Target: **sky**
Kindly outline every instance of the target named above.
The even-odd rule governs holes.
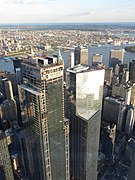
[[[0,24],[13,23],[62,23],[67,22],[71,23],[78,22],[135,22],[135,0],[0,0]]]

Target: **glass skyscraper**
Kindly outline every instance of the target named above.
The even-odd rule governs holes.
[[[103,91],[104,73],[104,69],[99,69],[95,67],[90,67],[86,65],[77,65],[72,68],[67,70],[68,76],[70,78],[66,81],[70,84],[67,85],[69,107],[67,111],[67,114],[70,120],[70,153],[71,171],[71,175],[72,179],[79,180],[96,180],[98,156],[99,139],[100,131],[101,114],[102,102]]]
[[[35,58],[27,60],[22,65],[23,80],[23,84],[19,86],[19,95],[20,99],[23,122],[25,130],[25,134],[28,162],[28,168],[32,179],[41,180],[69,180],[69,144],[68,135],[69,133],[67,120],[65,123],[64,116],[64,100],[63,77],[63,69],[64,65],[60,55],[57,57]]]

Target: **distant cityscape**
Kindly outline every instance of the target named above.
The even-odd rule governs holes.
[[[42,24],[38,26],[18,25],[17,27],[13,25],[6,25],[0,26],[0,37],[1,35],[0,44],[0,54],[1,56],[6,55],[10,56],[19,55],[23,55],[29,52],[30,47],[32,47],[35,52],[39,52],[40,51],[45,50],[49,51],[55,49],[69,49],[80,44],[87,47],[95,46],[110,45],[114,45],[119,46],[125,44],[135,44],[135,27],[134,25],[129,28],[127,25],[107,24],[104,25],[100,24],[80,24],[72,25],[74,24],[58,25],[42,25]]]
[[[135,23],[64,23],[57,24],[28,24],[0,25],[0,180],[135,180],[135,50]]]

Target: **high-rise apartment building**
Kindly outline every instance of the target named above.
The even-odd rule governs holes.
[[[74,51],[75,55],[75,65],[80,64],[88,64],[88,49],[84,47],[80,46],[76,47]]]
[[[9,152],[8,148],[8,144],[6,136],[4,133],[5,132],[0,131],[0,179],[3,180],[14,180],[14,178],[12,166]]]
[[[37,57],[29,59],[22,63],[23,84],[19,86],[19,94],[22,114],[22,118],[25,129],[26,149],[27,149],[29,169],[31,175],[31,179],[40,180],[69,180],[69,155],[68,124],[64,119],[64,104],[63,69],[64,67],[62,58],[59,53],[59,57],[47,57],[45,58],[41,57]]]
[[[70,120],[70,153],[71,171],[71,175],[72,179],[79,180],[97,180],[97,169],[98,153],[99,141],[100,127],[101,115],[102,99],[103,91],[104,73],[104,69],[97,69],[97,67],[91,67],[87,65],[81,65],[79,64],[70,69],[67,70],[67,73],[69,73],[69,78],[67,86],[69,92],[68,95],[69,102],[68,103],[69,108],[67,113]]]
[[[110,67],[111,67],[115,68],[116,64],[121,64],[119,63],[123,64],[124,54],[125,50],[123,49],[114,49],[110,51],[109,66]]]
[[[129,80],[132,82],[130,83],[135,83],[135,60],[132,60],[132,62],[130,62],[129,67]]]

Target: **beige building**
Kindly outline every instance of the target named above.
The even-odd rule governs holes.
[[[88,49],[84,47],[80,46],[79,46],[75,48],[75,53],[74,51],[75,55],[75,65],[80,64],[86,64],[87,66],[88,62]]]
[[[123,65],[124,54],[125,50],[123,49],[114,49],[110,51],[110,52],[109,67],[111,67],[115,68],[116,64],[118,64],[122,63]]]
[[[96,65],[100,63],[102,63],[103,57],[103,55],[101,54],[93,54],[92,57],[92,65]]]

